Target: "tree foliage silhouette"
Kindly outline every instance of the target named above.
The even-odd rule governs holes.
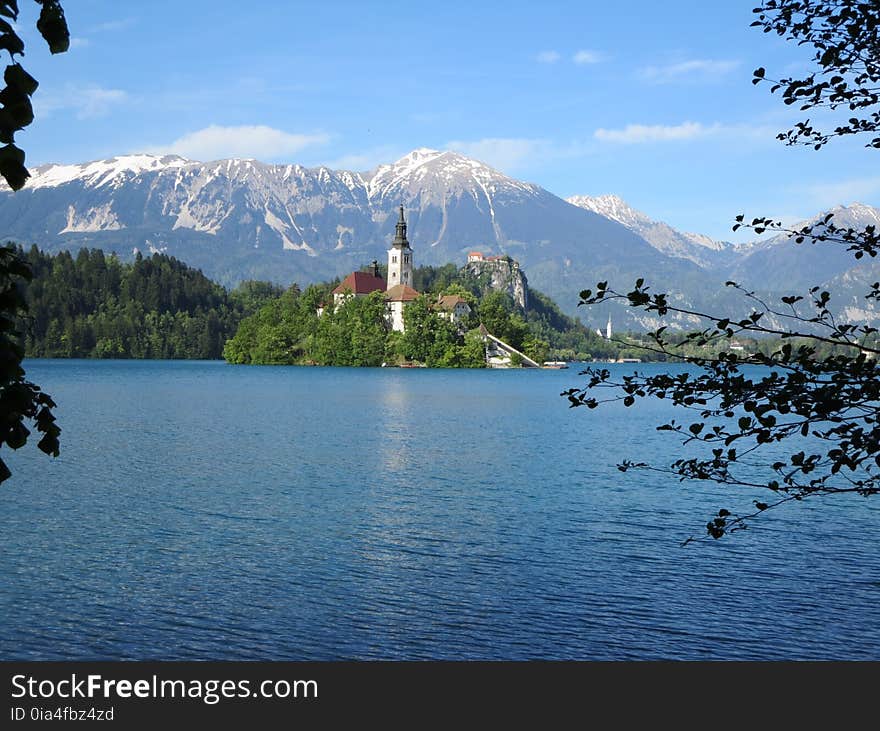
[[[735,513],[723,507],[707,521],[705,538],[717,538],[745,528],[762,512],[796,500],[843,494],[870,496],[880,492],[880,349],[875,327],[837,321],[831,306],[831,293],[815,286],[804,295],[784,296],[777,306],[734,282],[727,282],[751,303],[751,314],[739,319],[676,306],[665,293],[653,293],[641,278],[629,292],[618,292],[601,281],[594,290],[581,291],[579,306],[618,300],[661,317],[671,313],[698,318],[703,328],[671,343],[664,326],[650,334],[650,348],[700,367],[698,373],[613,375],[608,369],[588,368],[586,385],[563,392],[572,406],[593,408],[610,401],[621,401],[628,407],[645,398],[666,399],[690,415],[684,422],[672,420],[656,428],[679,435],[684,445],[703,446],[699,457],[683,457],[664,467],[626,460],[618,469],[650,469],[685,480],[701,480],[759,490],[751,508]],[[843,105],[857,114],[831,131],[817,130],[808,118],[777,137],[789,144],[811,144],[817,149],[840,136],[880,132],[880,9],[876,3],[854,0],[767,0],[753,12],[759,17],[752,25],[813,48],[815,70],[802,79],[789,78],[774,82],[771,91],[782,89],[786,104],[800,103],[803,111],[819,106],[834,110]],[[735,227],[788,234],[792,243],[819,242],[845,247],[857,259],[877,256],[880,242],[873,224],[862,230],[835,226],[831,213],[819,221],[796,230],[770,218],[737,216]],[[778,337],[779,346],[769,354],[746,355],[729,347],[733,339],[742,335]],[[713,346],[724,345],[716,357],[686,357],[681,351],[686,345]],[[880,301],[880,283],[875,282],[865,295],[867,300]],[[765,68],[755,69],[754,84],[767,80]],[[874,136],[867,146],[880,149],[880,136]]]
[[[49,455],[58,456],[60,430],[53,415],[54,401],[35,384],[27,380],[22,365],[24,351],[19,342],[20,334],[16,330],[16,319],[27,307],[20,287],[32,278],[32,272],[15,249],[7,246],[0,249],[0,448],[4,445],[16,450],[25,444],[31,432],[24,422],[31,422],[42,435],[37,447]],[[21,189],[29,176],[25,163],[25,152],[15,145],[15,133],[27,127],[34,119],[31,98],[39,83],[25,71],[15,58],[24,54],[24,43],[8,19],[19,21],[18,0],[0,0],[0,50],[8,51],[11,61],[4,73],[5,85],[0,94],[0,174],[14,191]],[[58,0],[35,0],[41,9],[35,25],[53,54],[68,51],[69,34],[63,10]],[[0,458],[0,484],[12,474]]]
[[[753,11],[759,15],[751,26],[761,28],[764,33],[773,33],[802,45],[814,47],[814,70],[801,78],[789,77],[779,80],[768,79],[764,67],[755,69],[753,83],[769,82],[773,93],[781,90],[785,105],[799,105],[800,111],[846,108],[853,115],[828,132],[815,128],[809,118],[797,123],[794,128],[778,135],[778,139],[794,144],[812,145],[818,150],[834,137],[865,133],[874,135],[866,146],[880,148],[880,38],[878,34],[880,10],[875,0],[768,0]]]
[[[17,0],[0,0],[0,50],[8,51],[11,61],[4,71],[5,86],[0,92],[0,142],[5,143],[0,149],[0,173],[13,190],[21,189],[30,175],[24,165],[25,153],[14,144],[15,133],[30,125],[34,118],[31,97],[38,87],[38,82],[26,72],[15,58],[24,54],[24,43],[10,23],[2,18],[10,18],[14,21],[18,21],[19,13]],[[36,26],[53,54],[65,52],[69,47],[69,33],[62,7],[57,0],[35,0],[41,8]]]

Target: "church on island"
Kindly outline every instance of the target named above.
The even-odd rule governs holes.
[[[386,320],[391,330],[403,333],[405,329],[404,308],[421,294],[413,288],[414,274],[413,251],[407,239],[407,225],[401,204],[393,242],[387,253],[387,280],[381,277],[378,262],[372,262],[372,272],[357,271],[350,273],[332,292],[334,310],[352,298],[365,297],[377,291],[383,291],[386,305]],[[510,367],[511,359],[515,356],[523,367],[542,367],[540,364],[488,332],[484,326],[480,325],[479,334],[485,345],[486,366],[496,368]],[[441,295],[432,306],[439,315],[460,326],[468,320],[471,310],[467,300],[457,295]],[[468,256],[468,263],[502,261],[508,259],[502,256],[484,257],[480,252],[471,252]],[[323,305],[318,311],[319,317],[324,309]]]
[[[351,297],[364,297],[376,291],[385,291],[385,297],[388,323],[393,331],[404,332],[404,319],[403,314],[405,306],[421,295],[412,287],[413,277],[413,251],[407,239],[407,225],[404,214],[404,209],[401,204],[394,238],[391,247],[387,253],[387,281],[380,276],[378,263],[374,261],[372,273],[357,271],[348,275],[332,292],[334,307],[338,307]],[[436,306],[442,315],[456,322],[460,321],[470,313],[470,307],[464,299],[456,296],[447,296],[440,299]]]

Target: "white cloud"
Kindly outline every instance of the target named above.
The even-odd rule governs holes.
[[[572,58],[572,60],[575,64],[582,65],[600,63],[603,59],[602,54],[596,51],[583,49],[576,52]]]
[[[642,79],[655,83],[668,83],[685,79],[693,79],[710,80],[726,74],[736,69],[741,63],[736,60],[720,60],[694,59],[663,65],[645,67],[639,70],[639,75]]]
[[[485,138],[477,140],[454,140],[440,146],[440,150],[452,150],[506,172],[512,174],[516,171],[525,169],[534,162],[563,157],[573,157],[583,154],[583,147],[579,145],[560,146],[550,140],[534,138]],[[360,171],[370,170],[381,164],[386,164],[402,157],[411,151],[391,145],[384,145],[320,162],[333,169]]]
[[[530,138],[486,138],[474,141],[449,141],[445,147],[481,161],[506,172],[510,172],[522,167],[526,163],[531,161],[535,156],[548,154],[553,146],[548,140]]]
[[[60,110],[72,110],[78,119],[87,119],[105,116],[116,106],[129,102],[132,98],[126,91],[118,89],[109,89],[94,85],[79,85],[69,84],[59,91],[51,90],[42,94],[38,91],[34,98],[34,104],[37,115],[47,115]]]
[[[823,209],[831,208],[836,205],[847,205],[857,201],[862,201],[874,199],[880,194],[880,177],[874,176],[825,183],[815,184],[807,186],[806,190],[816,207]]]
[[[83,91],[79,104],[78,117],[83,119],[106,115],[112,107],[130,100],[128,93],[122,90],[114,89],[105,89],[97,87],[93,87]]]
[[[560,60],[561,56],[557,51],[551,50],[546,50],[548,51],[543,51],[536,55],[536,59],[539,63],[548,64],[553,64]]]
[[[88,38],[78,37],[72,37],[70,40],[70,48],[80,48],[89,46],[90,42]]]
[[[98,24],[89,28],[87,32],[91,33],[114,32],[127,29],[132,26],[137,22],[137,18],[133,17],[127,17],[122,19],[112,20]]]
[[[722,137],[729,140],[738,140],[751,144],[775,144],[775,129],[767,126],[746,124],[724,124],[716,122],[711,124],[687,121],[676,125],[655,125],[631,124],[619,129],[597,129],[593,135],[596,140],[606,143],[631,144],[657,143],[699,139],[713,137]]]
[[[603,142],[608,142],[624,144],[635,144],[692,139],[703,136],[717,129],[719,125],[708,127],[700,123],[690,122],[686,122],[676,125],[653,125],[631,124],[621,129],[597,129],[594,134],[595,138]]]
[[[372,148],[358,153],[346,154],[330,160],[324,161],[323,164],[330,168],[335,170],[366,171],[371,170],[377,166],[403,157],[408,151],[389,145]]]
[[[329,140],[329,136],[323,133],[311,134],[290,133],[263,125],[222,126],[212,125],[184,135],[168,145],[150,150],[158,154],[177,154],[190,159],[199,160],[212,160],[230,158],[252,158],[269,161],[295,154],[310,146],[324,144]]]

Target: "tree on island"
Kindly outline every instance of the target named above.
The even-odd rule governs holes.
[[[51,410],[55,405],[51,397],[26,378],[22,362],[25,352],[19,342],[20,334],[16,329],[16,319],[26,307],[20,284],[32,278],[31,270],[12,246],[0,247],[0,448],[5,444],[16,450],[25,444],[30,433],[24,421],[31,421],[42,435],[37,447],[47,454],[58,456],[60,429]],[[11,61],[4,71],[5,86],[0,92],[0,173],[14,191],[20,190],[30,175],[24,165],[25,153],[13,143],[15,134],[33,122],[34,116],[30,98],[37,89],[38,82],[27,73],[17,61],[15,56],[24,55],[24,43],[6,18],[18,21],[19,12],[17,0],[0,0],[0,49],[8,51]],[[68,51],[69,34],[62,7],[57,0],[35,0],[41,7],[36,26],[53,54]],[[0,458],[0,484],[12,475]]]
[[[751,314],[741,319],[675,306],[665,293],[653,293],[641,278],[630,292],[620,293],[603,282],[581,293],[579,306],[617,300],[661,317],[670,312],[698,317],[705,328],[673,341],[662,326],[650,334],[650,349],[701,367],[700,373],[617,376],[605,369],[589,368],[587,386],[564,391],[572,406],[594,407],[617,400],[630,407],[639,399],[664,399],[694,414],[683,423],[673,420],[656,428],[680,435],[684,444],[706,445],[703,457],[680,458],[667,467],[625,460],[619,470],[646,469],[678,477],[756,489],[761,493],[749,509],[736,513],[723,507],[707,522],[706,537],[718,538],[744,528],[762,512],[793,501],[835,495],[871,496],[880,493],[880,342],[873,326],[839,323],[831,311],[831,293],[814,286],[805,296],[785,296],[778,306],[731,281],[751,305]],[[848,118],[830,130],[817,128],[808,118],[777,137],[790,145],[809,144],[817,149],[842,136],[864,134],[875,135],[866,146],[880,149],[880,11],[876,3],[863,0],[764,0],[752,25],[814,49],[814,70],[802,78],[769,79],[764,68],[755,69],[753,84],[771,83],[771,92],[781,91],[785,104],[798,104],[801,111],[848,109]],[[860,230],[835,226],[830,213],[820,222],[795,230],[769,218],[737,218],[735,227],[788,234],[796,244],[822,242],[845,247],[857,259],[878,255],[880,234],[872,224]],[[771,352],[746,355],[731,348],[732,340],[746,335],[779,337],[781,345]],[[684,346],[718,347],[717,354],[704,357],[684,355]],[[880,301],[880,283],[874,283],[864,297],[869,301]],[[743,364],[765,366],[759,375],[742,369]]]

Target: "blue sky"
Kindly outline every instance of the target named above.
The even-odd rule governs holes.
[[[35,98],[36,121],[18,139],[30,163],[79,162],[132,152],[175,152],[200,161],[233,156],[364,170],[394,159],[417,147],[454,148],[560,195],[615,193],[646,213],[680,228],[736,241],[729,228],[737,212],[799,220],[838,203],[862,202],[880,206],[880,153],[863,148],[865,140],[842,140],[821,151],[783,146],[774,135],[802,117],[751,80],[752,69],[766,65],[770,77],[807,69],[810,51],[750,28],[754,0],[574,2],[333,2],[275,2],[68,0],[64,4],[73,39],[71,52],[51,58],[33,29],[36,4],[23,2],[20,26],[28,48],[22,64],[42,83]]]

